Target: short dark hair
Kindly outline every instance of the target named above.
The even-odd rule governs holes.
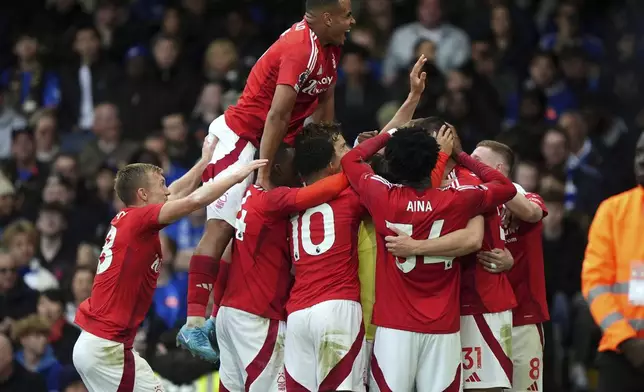
[[[512,173],[515,163],[515,156],[513,150],[507,145],[497,141],[491,140],[484,140],[479,142],[476,147],[483,147],[488,148],[494,152],[502,157],[505,162],[509,173]]]
[[[334,123],[308,123],[296,138],[295,143],[295,156],[294,163],[296,171],[305,178],[324,169],[331,161],[335,155],[334,142],[342,135],[340,124]]]
[[[385,152],[384,156],[387,163],[387,172],[402,184],[417,188],[423,187],[430,182],[430,174],[437,162],[439,151],[439,146],[435,138],[429,134],[425,128],[417,125],[403,128],[394,133],[385,148]]]
[[[402,127],[403,128],[418,127],[422,128],[427,132],[431,134],[434,132],[438,132],[442,126],[446,124],[445,120],[437,116],[430,116],[430,117],[414,119],[409,122]]]
[[[155,172],[160,174],[164,171],[159,167],[155,165],[144,163],[135,163],[127,165],[119,170],[116,175],[115,186],[115,190],[120,200],[127,206],[131,206],[136,200],[136,191],[146,183],[148,179],[148,173]]]
[[[65,301],[65,296],[63,291],[59,289],[49,289],[42,292],[41,291],[40,297],[44,297],[53,302],[56,302],[60,304],[64,309]]]
[[[40,207],[39,214],[46,212],[52,212],[57,213],[64,217],[66,217],[66,213],[67,211],[63,205],[59,203],[53,202],[51,203],[45,203]]]
[[[305,11],[307,12],[319,10],[331,6],[337,5],[339,1],[337,0],[306,0],[305,7]]]

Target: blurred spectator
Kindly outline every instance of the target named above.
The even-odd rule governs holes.
[[[557,28],[557,32],[545,35],[541,40],[540,45],[543,50],[559,52],[566,47],[571,46],[577,46],[581,48],[591,57],[595,60],[600,60],[604,54],[603,45],[599,39],[582,31],[579,11],[576,5],[573,1],[562,1],[558,7],[556,19]]]
[[[16,264],[18,274],[31,289],[42,291],[53,288],[58,288],[59,284],[55,275],[44,267],[36,257],[35,258],[38,240],[38,233],[35,227],[27,220],[17,220],[10,224],[3,233],[2,240],[3,245],[7,248]]]
[[[61,368],[61,364],[56,358],[52,347],[48,343],[47,338],[49,334],[49,327],[38,315],[34,314],[16,322],[12,329],[12,337],[14,341],[19,343],[22,349],[15,353],[15,359],[19,363],[26,369],[37,373],[44,376],[49,392],[57,391],[59,386],[59,377]]]
[[[16,201],[16,193],[14,188],[10,181],[0,172],[0,234],[1,236],[5,228],[13,220],[17,219],[18,215]]]
[[[220,84],[214,83],[206,83],[203,88],[201,94],[193,111],[190,121],[190,130],[195,136],[198,141],[202,143],[208,133],[208,129],[213,120],[224,113],[223,101],[222,103],[224,87]]]
[[[83,383],[80,376],[73,365],[68,365],[61,368],[59,387],[60,392],[88,392],[88,390]]]
[[[0,333],[7,333],[11,328],[15,320],[22,318],[36,311],[36,307],[38,296],[37,292],[29,288],[18,274],[18,266],[11,253],[3,249],[0,249]]]
[[[96,139],[89,142],[83,149],[79,157],[79,162],[81,175],[87,179],[91,178],[96,175],[101,165],[106,163],[114,167],[120,167],[127,163],[132,154],[137,147],[134,143],[123,139],[121,124],[118,110],[116,106],[110,103],[103,103],[96,107],[94,113],[94,122],[93,129]]]
[[[155,82],[153,66],[147,49],[141,46],[136,46],[129,49],[125,56],[125,80],[115,88],[115,102],[119,109],[123,126],[127,131],[128,138],[135,140],[142,140],[148,133],[158,129],[160,118],[165,111],[167,106],[164,100],[159,101],[160,97],[160,92]]]
[[[52,72],[44,67],[39,54],[39,40],[33,33],[25,32],[19,35],[15,43],[14,52],[17,58],[17,65],[0,73],[0,83],[5,89],[5,103],[28,117],[40,107],[55,107],[59,101],[59,82],[57,76]]]
[[[530,37],[525,34],[525,26],[517,25],[520,20],[513,20],[511,12],[509,7],[502,2],[491,8],[490,17],[490,28],[492,35],[490,42],[492,51],[497,59],[499,69],[511,71],[517,77],[524,77],[531,55],[530,50],[531,46],[529,41]]]
[[[558,74],[557,64],[554,55],[548,52],[537,52],[531,59],[529,71],[530,77],[525,83],[525,87],[529,89],[537,89],[544,93],[547,99],[546,120],[550,122],[555,122],[561,114],[567,110],[572,109],[577,107],[578,103],[575,96]],[[521,97],[517,95],[511,98],[506,107],[506,116],[508,121],[516,121],[518,113],[518,105]]]
[[[540,173],[539,168],[537,164],[529,161],[519,161],[516,165],[514,169],[513,180],[524,188],[526,192],[534,193],[538,193],[539,189],[539,185]]]
[[[66,131],[85,130],[90,130],[94,121],[94,109],[96,105],[107,100],[112,90],[119,83],[120,70],[102,55],[100,46],[99,33],[94,26],[84,26],[78,28],[75,32],[73,47],[76,57],[61,70],[60,78],[61,100],[59,107],[61,129]]]
[[[569,140],[565,130],[555,126],[549,128],[544,134],[541,145],[541,151],[544,161],[544,166],[546,170],[561,171],[563,174],[564,166],[570,153]]]
[[[335,91],[335,109],[336,117],[342,124],[344,138],[351,146],[358,134],[366,130],[377,129],[378,125],[373,115],[384,102],[386,94],[384,90],[372,77],[368,64],[368,51],[363,47],[353,44],[346,44],[343,49],[343,56],[341,62],[341,67],[344,73],[344,79],[337,84]]]
[[[170,225],[161,232],[176,244],[177,251],[192,250],[197,247],[197,245],[203,234],[206,220],[206,212],[204,208],[196,211],[188,216]]]
[[[204,56],[204,77],[207,82],[212,83],[222,83],[230,88],[240,92],[244,89],[245,76],[239,66],[239,59],[236,47],[231,40],[223,39],[219,39],[212,42],[208,47]]]
[[[398,28],[393,32],[388,49],[384,67],[384,76],[387,84],[391,84],[400,69],[405,67],[413,58],[413,47],[421,38],[431,40],[437,44],[436,63],[437,67],[443,72],[459,67],[467,61],[470,55],[470,44],[469,39],[463,31],[449,23],[445,22],[440,0],[420,0],[417,9],[418,22],[411,23]]]
[[[17,129],[21,129],[26,127],[27,123],[24,117],[23,117],[6,102],[6,87],[0,84],[0,159],[4,159],[9,158],[11,149],[12,132]]]
[[[48,388],[44,378],[39,374],[26,370],[18,361],[14,360],[14,354],[11,342],[4,333],[0,333],[0,390],[9,392],[12,391],[47,392]]]
[[[62,365],[72,364],[73,347],[80,334],[80,330],[71,324],[67,322],[64,311],[65,307],[63,292],[60,290],[47,290],[40,295],[37,307],[37,314],[45,323],[49,327],[48,340],[53,349],[55,356]]]
[[[65,239],[64,235],[68,226],[67,224],[66,211],[62,205],[54,203],[48,203],[41,206],[36,224],[39,232],[40,241],[36,255],[42,266],[46,268],[54,274],[59,281],[70,272],[69,271],[73,265],[75,254],[75,243]]]
[[[566,132],[570,150],[566,165],[566,210],[578,210],[588,215],[592,216],[601,201],[605,196],[602,192],[601,185],[604,179],[599,170],[602,159],[594,148],[588,136],[587,124],[583,116],[578,111],[571,111],[563,114],[559,120],[559,126]]]
[[[559,62],[563,77],[566,83],[580,101],[585,98],[588,94],[598,91],[600,87],[599,73],[597,69],[593,68],[588,59],[588,55],[580,48],[576,47],[568,47],[563,49],[559,55]]]
[[[85,265],[83,260],[79,257],[77,263],[78,266],[73,275],[71,281],[71,300],[66,303],[65,310],[65,318],[69,324],[74,324],[76,312],[81,303],[90,296],[95,274],[92,268]],[[97,252],[91,249],[92,253],[91,255],[92,263],[99,258]],[[79,251],[82,249],[80,246]]]
[[[542,157],[537,149],[534,148],[535,145],[541,144],[547,124],[545,118],[547,103],[546,95],[542,91],[535,89],[524,89],[520,94],[519,114],[516,123],[511,121],[506,121],[505,126],[510,128],[500,134],[498,140],[501,141],[511,147],[519,158],[534,161],[540,161]],[[565,159],[566,155],[560,159]]]
[[[165,150],[170,160],[171,165],[176,167],[177,171],[186,172],[194,163],[198,159],[200,151],[195,138],[188,133],[188,126],[182,113],[173,113],[167,115],[162,118],[163,135],[166,145]]]
[[[58,135],[57,131],[58,127],[58,122],[54,111],[50,109],[43,109],[33,114],[30,120],[30,125],[34,130],[34,137],[36,154],[36,158],[39,162],[46,163],[50,163],[59,151],[58,140]]]
[[[384,58],[387,49],[386,45],[390,38],[392,30],[394,26],[394,14],[391,0],[364,0],[362,3],[364,12],[357,18],[363,20],[372,27],[371,32],[374,38],[373,47],[367,46],[377,58]],[[353,37],[357,34],[355,26],[352,30],[352,40],[357,43],[364,45],[364,42],[361,43],[359,38]]]
[[[49,170],[47,165],[37,161],[36,156],[35,144],[33,131],[29,128],[25,128],[12,131],[12,137],[11,158],[0,162],[0,169],[9,179],[14,185],[19,192],[22,198],[21,203],[21,209],[26,210],[32,209],[39,203],[39,195],[44,186]]]

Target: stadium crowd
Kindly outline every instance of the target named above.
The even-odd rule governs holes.
[[[168,183],[184,175],[199,158],[209,124],[239,97],[249,70],[266,49],[284,30],[302,17],[302,2],[293,1],[145,0],[24,0],[0,4],[0,349],[0,392],[9,374],[21,381],[21,390],[75,392],[85,390],[72,364],[72,350],[80,331],[73,323],[76,309],[89,295],[110,220],[124,206],[114,193],[114,175],[120,167],[136,161],[162,166]],[[527,191],[541,194],[550,212],[543,222],[545,272],[551,322],[546,324],[544,391],[591,391],[595,383],[594,360],[600,333],[581,294],[581,273],[588,227],[601,201],[634,186],[634,146],[644,122],[642,64],[644,54],[638,22],[644,3],[629,0],[608,2],[589,0],[448,1],[353,0],[356,23],[343,50],[335,96],[335,113],[350,146],[361,132],[382,128],[392,117],[409,92],[409,72],[419,55],[426,55],[427,86],[415,114],[420,118],[439,114],[457,129],[465,151],[472,151],[479,141],[492,138],[511,146],[518,158],[512,178]],[[164,261],[152,307],[137,336],[134,346],[164,381],[166,391],[215,391],[218,385],[216,367],[175,348],[175,335],[186,319],[188,263],[204,231],[206,210],[200,210],[164,229],[161,234]],[[28,372],[40,373],[41,381]]]

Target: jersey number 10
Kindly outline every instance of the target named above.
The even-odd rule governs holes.
[[[422,256],[423,260],[423,264],[430,264],[445,263],[445,270],[451,269],[452,267],[454,257],[434,256]],[[406,257],[404,262],[400,262],[400,258],[396,256],[396,266],[404,273],[409,273],[416,267],[418,256],[412,256]],[[444,224],[444,219],[436,220],[431,226],[429,235],[427,239],[435,239],[439,238]],[[413,233],[413,225],[409,224],[391,223],[386,220],[386,226],[389,228],[395,228],[411,237]]]
[[[295,215],[291,218],[292,229],[293,257],[296,262],[300,259],[299,248],[300,239],[301,237],[302,248],[305,253],[312,256],[320,255],[328,251],[333,245],[335,241],[334,213],[332,208],[327,202],[307,210],[302,214],[301,225],[301,231],[299,228],[299,214]],[[323,239],[319,244],[313,244],[311,236],[311,218],[315,213],[320,213],[322,217],[322,221]]]

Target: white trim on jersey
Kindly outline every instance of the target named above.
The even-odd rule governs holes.
[[[387,180],[380,176],[371,174],[369,177],[369,178],[377,181],[380,182],[389,188],[392,188],[393,186],[394,185]]]
[[[316,37],[314,33],[310,30],[310,34],[311,48],[311,52],[309,60],[307,66],[307,70],[308,70],[311,75],[314,71],[314,67],[317,61],[318,51],[317,45],[315,41]]]

